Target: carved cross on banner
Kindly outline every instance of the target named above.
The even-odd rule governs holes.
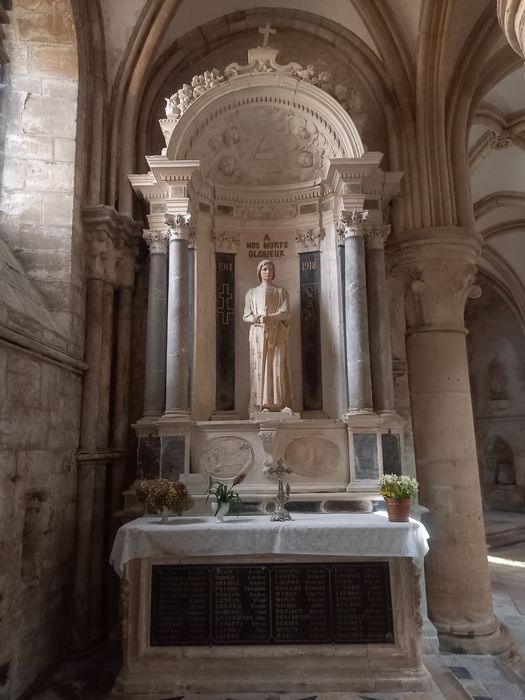
[[[258,28],[258,32],[263,35],[264,35],[263,44],[263,48],[268,47],[269,42],[269,38],[271,34],[276,34],[277,30],[271,28],[271,27],[270,23],[266,23],[265,27],[262,27]]]

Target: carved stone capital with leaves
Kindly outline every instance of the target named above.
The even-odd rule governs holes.
[[[378,225],[366,227],[364,233],[365,238],[368,249],[383,249],[386,241],[390,233],[391,227],[387,224],[383,225]]]
[[[213,234],[213,238],[215,245],[215,250],[218,252],[230,252],[234,253],[238,252],[240,240],[240,237],[238,233],[221,231],[223,232],[216,232]]]
[[[167,227],[169,235],[169,240],[189,240],[191,234],[190,223],[191,216],[188,212],[187,214],[165,214],[164,221]]]
[[[169,234],[167,230],[163,229],[160,230],[156,229],[145,229],[143,233],[143,237],[149,247],[151,254],[167,254],[169,238]]]
[[[313,250],[318,251],[320,248],[321,242],[325,237],[325,230],[321,227],[315,227],[317,228],[299,229],[296,231],[295,240],[299,248],[301,248],[305,251],[311,251]]]
[[[368,216],[368,210],[353,210],[351,211],[342,211],[340,218],[336,225],[337,233],[345,238],[364,236],[367,229],[366,221]]]

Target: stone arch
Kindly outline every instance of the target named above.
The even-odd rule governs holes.
[[[178,121],[170,137],[166,151],[169,160],[200,160],[203,173],[215,181],[235,182],[236,167],[244,185],[267,185],[325,179],[330,158],[360,158],[364,151],[360,136],[351,118],[336,100],[317,87],[307,82],[275,74],[241,75],[214,88],[191,104]],[[258,152],[249,154],[244,151],[243,137],[249,133],[255,147],[261,148],[263,143],[272,153],[272,160],[279,165],[278,181],[273,181],[265,168],[266,158],[258,159]],[[224,142],[234,128],[240,148],[233,144]]]
[[[370,102],[378,112],[381,121],[380,132],[388,135],[389,144],[373,145],[372,150],[385,151],[393,169],[404,169],[406,152],[412,147],[402,143],[403,137],[398,127],[404,120],[399,117],[399,106],[385,67],[375,53],[356,35],[335,23],[308,12],[272,8],[271,21],[278,31],[292,30],[317,44],[323,52],[332,52],[332,60],[336,61],[359,74],[370,90]],[[255,10],[247,10],[225,16],[225,25],[232,28],[227,38],[222,34],[215,39],[212,31],[207,31],[207,25],[193,30],[176,41],[156,60],[147,75],[137,127],[136,160],[139,171],[147,170],[144,155],[160,151],[159,141],[153,142],[151,134],[159,134],[158,119],[163,116],[164,99],[188,79],[184,76],[190,62],[192,66],[204,64],[202,70],[217,67],[207,62],[206,57],[226,42],[241,40],[243,36],[256,37],[261,15]],[[181,76],[168,86],[167,82],[169,76]],[[242,54],[238,55],[225,61],[242,59]],[[299,60],[297,56],[291,55],[291,60]],[[113,151],[111,158],[117,157]]]

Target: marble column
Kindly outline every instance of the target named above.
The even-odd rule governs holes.
[[[430,552],[425,561],[429,617],[437,628],[442,648],[467,653],[502,653],[510,648],[511,640],[493,613],[471,401],[463,316],[466,298],[475,291],[472,286],[480,243],[473,234],[453,228],[418,231],[406,236],[402,248],[402,256],[411,278],[407,299],[407,355],[417,475],[420,485],[420,503],[430,510],[423,519],[431,535]]]
[[[372,384],[372,394],[374,411],[378,413],[393,413],[395,409],[394,404],[394,394],[391,341],[385,265],[384,244],[390,232],[390,225],[375,225],[367,228],[365,232],[366,246],[366,270],[369,328],[370,355]]]
[[[144,418],[156,418],[164,413],[165,397],[166,353],[167,286],[167,269],[168,233],[163,230],[145,230],[143,235],[150,248],[150,260],[148,298],[145,363]]]
[[[364,224],[367,212],[352,211],[354,212],[343,212],[338,228],[344,234],[345,308],[346,336],[346,362],[348,393],[348,405],[346,413],[351,416],[372,412],[372,398],[367,298],[364,241]]]
[[[183,416],[189,414],[189,398],[188,393],[189,371],[189,296],[188,263],[189,214],[185,214],[165,215],[169,233],[169,270],[168,293],[167,338],[166,367],[166,394],[165,415],[178,415]]]

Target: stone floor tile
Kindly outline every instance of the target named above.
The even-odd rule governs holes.
[[[487,684],[485,686],[492,700],[525,700],[525,688],[521,688],[517,685],[507,683]]]

